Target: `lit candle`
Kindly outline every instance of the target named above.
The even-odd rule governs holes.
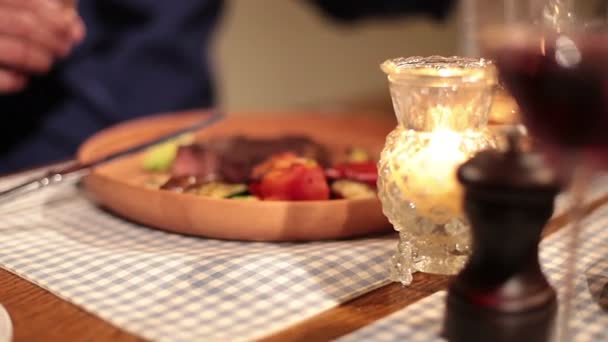
[[[387,74],[398,125],[387,137],[379,163],[378,194],[383,206],[383,211],[400,235],[400,243],[391,260],[391,279],[407,284],[411,283],[413,270],[442,274],[455,274],[465,263],[470,244],[469,228],[462,211],[463,191],[457,177],[457,168],[476,152],[494,145],[487,128],[487,120],[496,83],[495,67],[487,61],[473,58],[431,56],[426,58],[422,57],[396,58],[383,63],[382,68]]]
[[[415,152],[411,154],[396,154],[393,165],[400,165],[394,169],[393,176],[405,199],[414,204],[418,214],[438,224],[442,224],[454,217],[459,217],[462,213],[461,209],[462,197],[461,187],[456,177],[456,170],[467,159],[467,155],[461,150],[462,134],[448,129],[438,129],[438,130],[424,134],[423,140],[419,140],[421,146],[414,148]],[[402,143],[411,143],[403,139]]]

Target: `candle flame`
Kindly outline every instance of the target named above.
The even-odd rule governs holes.
[[[461,188],[456,176],[456,170],[466,159],[466,154],[462,149],[463,134],[446,128],[441,128],[429,133],[422,133],[429,138],[419,141],[423,145],[411,155],[401,155],[397,163],[402,166],[407,175],[407,179],[404,183],[397,171],[394,175],[399,179],[394,180],[399,184],[405,196],[415,204],[419,214],[428,218],[437,223],[442,223],[461,214]]]
[[[429,144],[427,148],[427,153],[440,159],[452,160],[456,157],[459,157],[464,155],[459,147],[462,141],[462,134],[446,128],[440,128],[433,132],[432,131],[432,136]]]

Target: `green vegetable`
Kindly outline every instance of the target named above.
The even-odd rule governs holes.
[[[231,199],[238,200],[242,200],[255,201],[259,200],[259,198],[255,196],[251,195],[239,195],[235,196],[229,198]]]
[[[188,134],[169,141],[149,148],[144,156],[143,167],[146,171],[153,172],[164,172],[170,169],[176,157],[179,146],[190,144],[193,140],[193,136]]]
[[[243,194],[247,192],[248,188],[246,184],[229,184],[218,182],[211,182],[203,185],[199,188],[197,193],[202,196],[217,198],[227,198]]]
[[[361,148],[354,147],[356,148],[351,148],[348,153],[348,161],[351,162],[363,162],[370,161],[371,157],[367,151]]]

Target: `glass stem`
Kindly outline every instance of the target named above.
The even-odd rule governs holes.
[[[504,2],[504,6],[505,20],[506,24],[513,24],[516,22],[517,16],[517,7],[516,0],[505,0]]]
[[[583,225],[582,225],[585,214],[584,204],[586,193],[592,174],[591,170],[583,162],[577,162],[569,165],[576,165],[574,171],[570,190],[571,194],[571,227],[567,235],[568,240],[565,270],[566,272],[564,280],[564,293],[562,299],[562,306],[559,325],[558,341],[563,342],[572,341],[570,334],[570,322],[572,314],[575,287],[577,254],[580,242],[580,235]],[[581,158],[574,158],[579,161]]]
[[[479,24],[477,14],[478,0],[463,0],[460,4],[460,10],[462,42],[461,51],[464,56],[477,56],[479,53],[479,48],[477,44],[477,40],[476,35],[479,28]]]

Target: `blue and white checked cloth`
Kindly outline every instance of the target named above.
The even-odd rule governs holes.
[[[387,262],[395,246],[394,237],[300,244],[280,244],[229,242],[174,235],[126,222],[98,209],[71,187],[62,186],[31,196],[11,205],[8,211],[0,209],[0,266],[34,283],[127,331],[150,340],[177,341],[249,340],[266,336],[388,282]],[[0,188],[9,185],[7,180],[0,181]]]
[[[608,208],[601,208],[584,221],[584,228],[580,236],[581,245],[578,252],[575,291],[576,296],[572,303],[573,312],[570,322],[572,342],[585,341],[608,341]],[[443,320],[446,291],[441,291],[389,316],[340,339],[341,342],[369,341],[400,341],[423,342],[444,341],[439,336]],[[550,236],[541,243],[541,262],[545,273],[556,288],[560,300],[564,297],[566,268],[565,264],[568,254],[569,230],[567,228]],[[591,191],[597,193],[597,186]]]
[[[0,209],[0,266],[36,284],[129,332],[147,339],[164,341],[225,340],[250,340],[266,336],[388,282],[386,264],[395,247],[395,240],[391,237],[342,242],[331,242],[300,244],[273,244],[228,242],[173,235],[126,222],[100,210],[71,188],[60,187],[48,190],[13,203],[9,209]],[[439,292],[398,313],[349,336],[344,340],[385,340],[432,341],[441,322],[444,292]],[[559,233],[544,243],[543,259],[554,281],[560,282],[560,269],[565,255]],[[596,291],[602,286],[608,265],[591,255],[584,258],[579,265],[589,274],[588,286]],[[577,316],[579,326],[585,325],[584,334],[594,333],[600,337],[606,324],[605,318],[594,311],[584,311],[584,316]],[[596,236],[603,223],[608,220],[596,220],[585,232],[585,236]],[[608,181],[603,181],[593,187],[593,198],[604,191]],[[20,179],[0,179],[0,189]],[[586,296],[576,305],[577,309],[592,302]],[[606,235],[601,239],[596,247],[606,247]],[[583,251],[592,252],[594,246],[584,245]],[[595,326],[598,317],[605,320]],[[578,283],[579,290],[587,285]]]

